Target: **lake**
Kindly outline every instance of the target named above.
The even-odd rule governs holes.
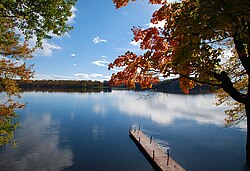
[[[109,93],[71,93],[27,92],[23,93],[22,102],[28,102],[26,108],[18,111],[19,117],[20,125],[15,134],[15,138],[17,141],[17,148],[13,149],[9,146],[0,148],[0,167],[4,170],[23,170],[27,171],[40,170],[49,171],[64,170],[109,171],[152,171],[153,167],[148,162],[134,143],[130,141],[128,134],[129,123],[134,127],[141,125],[141,128],[147,135],[152,136],[154,141],[158,142],[163,149],[169,147],[171,157],[175,160],[187,170],[194,171],[244,171],[245,157],[246,123],[244,122],[229,128],[224,126],[225,111],[225,106],[216,107],[213,103],[214,101],[214,95],[183,95],[142,92],[124,91],[113,91]]]

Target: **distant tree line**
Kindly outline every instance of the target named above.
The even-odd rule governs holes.
[[[108,82],[109,81],[99,82],[101,81],[81,80],[82,81],[76,80],[40,80],[24,81],[18,80],[18,85],[22,91],[55,91],[64,92],[62,91],[71,92],[99,92],[103,91],[106,92],[110,92],[111,88]],[[172,80],[168,80],[162,81],[157,84],[153,85],[152,89],[142,89],[139,84],[136,84],[135,88],[132,89],[136,91],[151,90],[158,92],[168,93],[179,94],[183,94],[183,92],[180,87],[180,85],[177,79],[170,79]],[[194,89],[190,90],[189,94],[201,94],[208,93],[211,91],[209,86],[204,85],[202,86],[197,85]],[[132,88],[129,88],[125,85],[120,85],[118,86],[112,86],[112,89],[130,89]]]
[[[18,85],[22,91],[36,90],[41,91],[80,91],[95,90],[104,88],[104,84],[103,83],[99,81],[83,80],[39,80],[23,81],[19,80],[18,83]]]

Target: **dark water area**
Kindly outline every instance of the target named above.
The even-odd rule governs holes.
[[[224,127],[224,111],[227,107],[217,107],[213,105],[214,99],[214,95],[178,95],[157,93],[147,98],[147,93],[143,92],[121,91],[114,91],[110,93],[67,93],[59,92],[55,93],[49,92],[29,92],[23,93],[23,102],[29,103],[25,108],[17,112],[20,116],[20,126],[15,133],[15,137],[17,141],[17,148],[13,149],[9,146],[0,148],[0,170],[55,170],[118,171],[153,171],[152,167],[145,158],[139,151],[135,144],[129,140],[128,131],[129,123],[134,127],[140,124],[143,131],[148,135],[153,136],[153,140],[159,143],[162,148],[170,148],[170,155],[181,165],[187,170],[194,171],[245,171],[245,149],[246,123],[243,122],[239,125],[228,128]]]

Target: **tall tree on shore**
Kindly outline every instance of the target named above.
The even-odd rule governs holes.
[[[152,23],[165,22],[164,28],[158,28],[154,27],[145,29],[134,27],[132,30],[134,34],[134,40],[140,43],[140,49],[147,51],[143,54],[137,55],[132,52],[128,52],[118,57],[114,62],[109,65],[109,69],[115,67],[125,67],[122,71],[112,75],[110,82],[113,84],[125,84],[131,87],[138,83],[145,88],[151,87],[155,83],[159,81],[159,78],[168,78],[171,74],[178,77],[182,90],[186,93],[197,84],[207,84],[213,87],[219,87],[217,104],[227,103],[236,107],[225,112],[228,117],[226,118],[227,124],[233,124],[238,122],[245,118],[247,119],[246,161],[249,167],[250,161],[250,11],[250,2],[246,0],[184,0],[172,3],[162,0],[148,0],[152,4],[160,4],[161,6],[158,10],[154,12],[151,21]],[[129,0],[113,0],[117,8],[125,6],[129,3]]]
[[[69,18],[72,14],[71,10],[77,0],[21,0],[17,1],[13,0],[5,0],[0,2],[0,89],[1,93],[0,108],[0,145],[4,145],[13,142],[13,135],[18,123],[14,120],[17,116],[15,113],[15,109],[24,107],[17,101],[13,100],[13,96],[20,97],[18,93],[19,89],[15,80],[15,79],[28,80],[33,76],[32,66],[27,66],[24,61],[25,60],[31,58],[35,49],[42,48],[42,39],[49,39],[54,36],[52,35],[61,36],[73,28],[68,23]],[[31,39],[35,40],[37,46],[32,47],[28,44]]]

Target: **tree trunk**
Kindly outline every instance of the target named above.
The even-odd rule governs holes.
[[[250,101],[247,105],[246,103],[245,110],[246,108],[247,125],[247,131],[246,146],[246,163],[249,170],[250,168],[250,107],[249,103],[250,105]]]
[[[247,131],[246,146],[246,164],[247,170],[250,170],[250,75],[248,75],[248,82],[247,97],[247,104],[246,102],[245,106],[247,121]]]
[[[247,131],[246,146],[246,164],[247,170],[250,170],[250,74],[248,74],[248,82],[247,97],[247,104],[246,102],[245,106],[247,121]]]

